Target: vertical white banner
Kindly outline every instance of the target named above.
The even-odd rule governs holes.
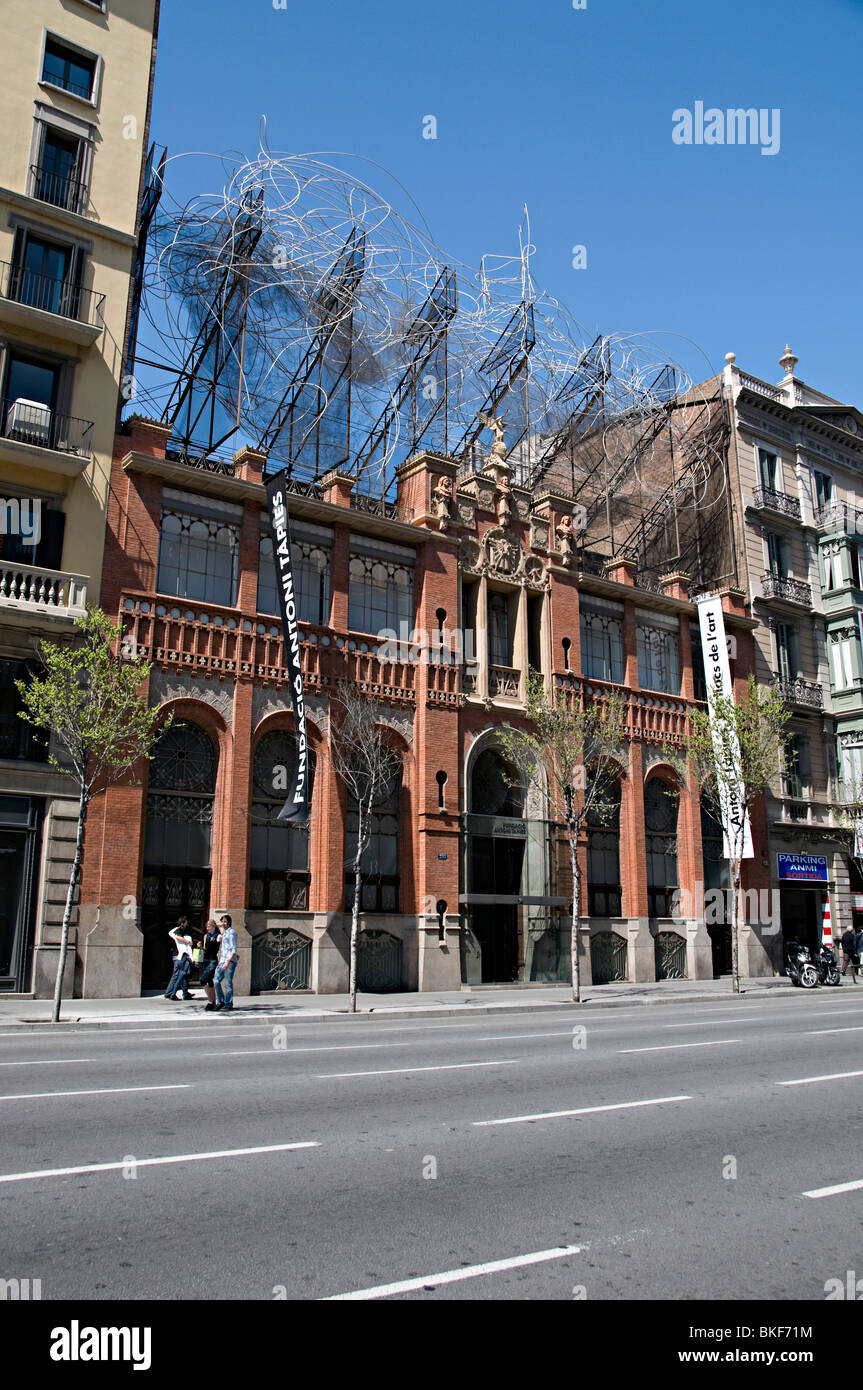
[[[719,598],[704,597],[697,600],[709,715],[715,756],[717,761],[718,789],[723,832],[725,858],[731,860],[733,846],[742,846],[741,858],[753,858],[753,850],[749,817],[742,811],[742,785],[740,748],[736,733],[732,728],[730,737],[722,738],[714,718],[715,701],[718,696],[733,700],[733,692],[722,606]]]

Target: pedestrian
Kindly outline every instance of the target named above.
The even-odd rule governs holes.
[[[863,961],[863,928],[857,930],[855,937],[855,945],[856,965],[858,972]]]
[[[850,966],[852,982],[856,984],[856,974],[859,961],[857,937],[853,929],[849,927],[843,934],[841,940],[843,955],[843,962],[841,973],[844,977]]]
[[[204,1011],[212,1011],[215,1007],[215,991],[213,985],[213,980],[217,967],[219,956],[221,937],[219,926],[214,918],[210,918],[206,924],[203,940],[203,964],[200,976],[200,982],[205,990],[208,1001]]]
[[[218,963],[214,978],[216,1001],[214,1011],[233,1011],[233,979],[238,959],[238,944],[236,931],[232,927],[232,919],[227,913],[220,917],[221,940]]]
[[[193,939],[187,918],[181,916],[176,925],[168,934],[175,943],[176,950],[172,975],[164,997],[176,1001],[180,998],[176,991],[182,987],[182,998],[187,1001],[197,997],[190,994],[188,986],[192,962]]]

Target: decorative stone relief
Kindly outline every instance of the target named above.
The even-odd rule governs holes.
[[[289,692],[286,686],[281,692],[272,688],[255,685],[253,689],[252,706],[252,723],[254,729],[265,719],[274,714],[292,714],[292,706]],[[329,699],[325,696],[307,694],[305,702],[308,717],[326,738],[329,734]]]
[[[476,528],[476,499],[470,495],[459,491],[457,495],[457,517],[460,525],[473,530]]]
[[[233,708],[235,684],[233,680],[210,680],[205,677],[185,677],[181,672],[169,673],[153,671],[150,678],[149,707],[155,707],[173,699],[195,699],[211,705],[222,716],[229,728],[233,728]]]
[[[407,744],[412,748],[414,744],[414,715],[410,712],[402,712],[383,705],[377,705],[377,719],[380,724],[393,730],[400,734]]]
[[[519,542],[506,527],[498,526],[486,531],[479,542],[465,537],[460,544],[459,561],[461,568],[470,572],[486,574],[520,583],[532,588],[542,589],[548,582],[545,564],[538,556],[526,555]]]
[[[517,541],[508,535],[504,527],[495,527],[486,532],[483,538],[483,547],[488,570],[505,577],[514,577],[519,568],[522,556],[521,548]]]
[[[459,549],[459,561],[462,568],[474,571],[479,570],[482,561],[481,548],[477,541],[465,538],[461,542]]]
[[[531,517],[530,544],[532,550],[547,552],[549,540],[549,524],[546,518]]]

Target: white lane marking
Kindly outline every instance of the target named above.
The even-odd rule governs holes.
[[[414,1278],[337,1295],[330,1296],[322,1301],[368,1300],[450,1284],[472,1278],[479,1277],[568,1257],[582,1252],[587,1246],[570,1245],[465,1267],[427,1276]]]
[[[850,1031],[863,1031],[863,1025],[854,1025],[850,1026],[844,1026],[832,1028],[813,1030],[807,1030],[807,1035],[822,1035]]]
[[[158,1166],[229,1158],[320,1147],[320,1141],[306,1141],[282,1144],[141,1159],[134,1159],[136,1167]],[[71,1176],[93,1172],[117,1171],[129,1167],[132,1159],[119,1162],[102,1163],[44,1170],[34,1170],[11,1174],[0,1174],[0,1184],[51,1177]]]
[[[375,1048],[410,1047],[415,1045],[409,1042],[391,1043],[362,1043],[339,1045],[306,1046],[282,1048],[277,1049],[272,1046],[264,1049],[242,1049],[226,1051],[205,1052],[197,1055],[215,1057],[263,1055],[283,1055],[287,1053],[327,1052],[342,1050],[365,1050]]]
[[[315,1079],[331,1079],[376,1076],[411,1073],[500,1066],[518,1064],[518,1059],[505,1059],[497,1061],[471,1062],[465,1063],[368,1071],[346,1073],[326,1074],[320,1075]]]
[[[693,1100],[691,1095],[676,1095],[652,1099],[601,1105],[554,1112],[542,1112],[534,1114],[491,1120],[472,1122],[475,1127],[486,1127],[506,1124],[525,1123],[542,1120],[577,1116],[602,1112],[638,1108]]]
[[[35,1093],[0,1096],[0,1102],[31,1099],[75,1097],[94,1095],[100,1095],[148,1091],[160,1091],[191,1088],[192,1083],[175,1084],[112,1088],[65,1091],[59,1091],[51,1093]]]
[[[72,1059],[45,1059],[9,1062],[7,1061],[0,1063],[0,1066],[6,1067],[45,1065],[72,1065],[78,1063],[94,1063],[98,1059],[90,1058],[74,1058]]]
[[[711,1026],[713,1020],[705,1019],[673,1024],[663,1025],[663,1029],[692,1028],[697,1027]],[[771,1015],[766,1015],[748,1016],[740,1017],[738,1021],[742,1024],[765,1021],[771,1018]],[[720,1021],[719,1026],[724,1026],[725,1019]]]
[[[618,1054],[653,1052],[658,1051],[710,1047],[724,1045],[740,1044],[743,1040],[732,1039],[730,1040],[714,1040],[692,1043],[674,1044],[622,1049],[618,1049]]]
[[[198,1055],[214,1057],[275,1054],[280,1055],[294,1053],[325,1052],[343,1050],[365,1050],[375,1048],[402,1048],[418,1046],[424,1040],[420,1039],[414,1042],[374,1043],[359,1043],[339,1045],[306,1046],[282,1048],[250,1049],[210,1052],[206,1052]],[[524,1040],[567,1037],[573,1036],[571,1030],[564,1031],[547,1033],[477,1037],[471,1039],[471,1044],[478,1042],[496,1042],[510,1040]],[[456,1043],[462,1040],[452,1039]]]
[[[863,1070],[858,1070],[847,1072],[830,1074],[777,1082],[776,1084],[784,1086],[793,1086],[805,1084],[809,1084],[822,1081],[829,1081],[863,1076]]]
[[[863,1189],[863,1179],[844,1183],[803,1192],[801,1195],[806,1198],[817,1199]]]

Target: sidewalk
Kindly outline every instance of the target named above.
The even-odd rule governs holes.
[[[253,1023],[343,1021],[375,1017],[445,1016],[570,1010],[597,1007],[656,1006],[700,1001],[715,1002],[734,1000],[729,976],[718,980],[661,982],[641,984],[617,983],[585,987],[583,1005],[572,1005],[569,986],[473,987],[455,991],[358,995],[358,1014],[348,1014],[348,995],[278,994],[236,998],[231,1015],[205,1013],[205,999],[201,992],[195,1002],[174,1003],[157,994],[142,998],[97,1000],[63,1000],[61,1025],[93,1027],[132,1027],[197,1023],[206,1028],[215,1020]],[[50,1000],[16,1000],[0,998],[0,1028],[26,1031],[50,1022]],[[742,991],[758,999],[787,997],[794,989],[785,977],[742,981]]]

